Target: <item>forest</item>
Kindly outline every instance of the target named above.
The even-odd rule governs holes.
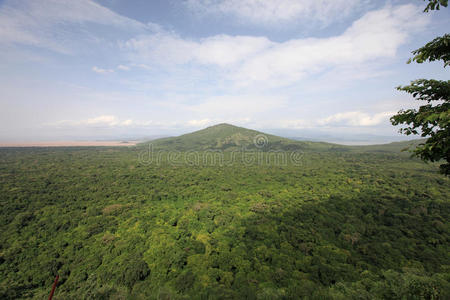
[[[355,148],[318,145],[324,151],[314,151],[299,142],[301,161],[263,164],[236,159],[232,164],[218,164],[200,160],[194,164],[183,161],[175,162],[160,154],[158,160],[141,161],[141,154],[146,145],[117,147],[0,148],[0,224],[0,299],[46,299],[56,275],[61,277],[53,299],[450,299],[450,250],[449,237],[450,201],[450,180],[438,172],[438,164],[427,164],[403,152],[395,145]],[[235,146],[247,139],[245,131],[226,140]],[[169,144],[183,145],[183,138]],[[261,150],[261,156],[271,155]],[[190,142],[196,136],[188,135]],[[169,149],[161,147],[166,155]]]

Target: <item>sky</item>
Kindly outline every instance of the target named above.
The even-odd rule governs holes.
[[[386,137],[399,140],[398,127],[391,126],[388,118],[403,108],[418,107],[419,103],[395,88],[418,78],[450,79],[442,63],[406,64],[411,52],[450,29],[450,9],[423,13],[426,3],[422,1],[338,0],[108,0],[0,0],[0,141],[25,141],[136,138],[186,133],[219,123],[227,123],[286,136],[331,139],[364,137],[368,140]]]

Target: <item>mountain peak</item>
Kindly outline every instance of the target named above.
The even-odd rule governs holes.
[[[211,129],[218,129],[235,128],[241,128],[243,127],[239,127],[231,124],[225,123],[220,123],[218,124],[212,125],[207,127],[204,129],[202,130]]]
[[[261,133],[254,130],[247,129],[242,127],[240,127],[226,123],[220,123],[197,131],[180,136],[183,137],[193,137],[211,139],[209,140],[215,141],[218,139],[230,138],[228,137],[238,134],[248,137],[256,135]]]
[[[225,151],[244,150],[248,151],[255,150],[261,151],[276,150],[302,150],[310,147],[309,143],[296,141],[281,137],[268,134],[254,130],[236,126],[226,123],[220,123],[194,132],[175,137],[160,139],[149,142],[156,148],[154,149],[163,150],[192,151],[215,150],[227,150]],[[320,143],[316,143],[319,148],[328,148],[329,146]]]
[[[238,127],[236,126],[231,124],[225,123],[221,123],[217,124],[216,124],[208,127]]]

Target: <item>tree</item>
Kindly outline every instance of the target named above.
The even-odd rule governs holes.
[[[424,11],[424,12],[428,12],[430,10],[439,10],[441,5],[445,7],[447,7],[448,3],[448,0],[429,0],[429,4],[426,7]],[[423,0],[425,1],[427,0]]]
[[[394,126],[402,124],[409,125],[405,128],[401,128],[400,132],[407,135],[420,135],[428,138],[425,142],[421,144],[414,150],[414,154],[423,160],[432,162],[444,160],[447,162],[440,165],[440,171],[448,176],[450,175],[450,81],[445,81],[429,79],[419,79],[411,82],[410,85],[397,87],[398,90],[411,94],[417,100],[428,102],[417,109],[413,109],[401,110],[391,118],[391,122]],[[418,63],[437,61],[444,61],[444,68],[450,64],[450,34],[445,34],[444,36],[436,38],[422,47],[412,52],[413,56],[407,63],[414,61]],[[439,10],[440,6],[447,7],[449,0],[430,0],[424,11],[435,10]]]

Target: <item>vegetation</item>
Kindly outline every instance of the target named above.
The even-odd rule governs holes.
[[[400,86],[396,89],[410,93],[416,100],[427,101],[427,105],[422,105],[418,110],[414,109],[401,110],[398,114],[392,117],[391,121],[393,125],[398,125],[405,124],[408,126],[399,130],[406,135],[419,134],[423,137],[429,137],[424,143],[415,148],[414,153],[423,160],[432,162],[444,160],[447,162],[441,164],[440,170],[443,174],[450,175],[450,81],[419,79],[411,82],[409,86]],[[445,68],[450,62],[450,34],[445,34],[444,36],[436,38],[423,47],[412,52],[414,56],[408,63],[412,61],[419,63],[443,60]],[[424,12],[431,10],[439,10],[441,6],[447,7],[449,1],[445,0],[430,0]]]
[[[176,162],[160,155],[158,160],[140,161],[141,147],[119,148],[0,148],[0,205],[0,299],[47,298],[56,273],[61,277],[54,299],[407,299],[450,299],[450,281],[449,204],[450,180],[436,173],[437,166],[397,153],[398,145],[368,149],[351,147],[344,151],[305,151],[299,161],[283,165],[235,160],[233,164],[217,164],[199,159],[195,165],[182,160]],[[205,140],[201,133],[197,140],[188,135],[192,144]],[[224,151],[225,159],[235,154]],[[257,152],[263,156],[270,156],[268,152]],[[179,142],[175,148],[187,146]]]
[[[448,5],[448,0],[428,0],[429,2],[426,7],[424,11],[424,12],[428,12],[430,10],[439,10],[440,8],[440,6],[447,7]],[[425,1],[427,0],[423,0]]]
[[[231,151],[256,151],[285,150],[290,151],[294,150],[309,151],[323,151],[341,149],[345,149],[344,146],[329,143],[297,141],[252,130],[227,124],[218,124],[195,132],[175,137],[160,139],[145,143],[141,146],[151,144],[154,150],[177,151],[203,151],[208,150]]]

